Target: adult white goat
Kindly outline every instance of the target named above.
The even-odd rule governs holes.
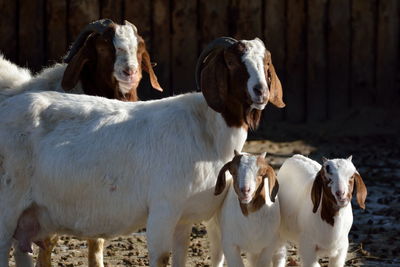
[[[104,19],[90,23],[82,30],[66,56],[63,64],[57,64],[46,69],[32,78],[29,71],[10,62],[0,55],[0,98],[4,99],[8,97],[24,91],[47,90],[63,91],[93,95],[130,101],[138,101],[137,88],[142,77],[142,69],[148,72],[152,86],[156,89],[162,91],[151,65],[150,57],[145,45],[143,38],[139,35],[136,27],[126,20],[124,25],[119,25],[108,19]],[[51,267],[51,251],[57,241],[56,236],[44,240],[38,256],[37,266],[44,267]],[[102,255],[103,240],[89,240],[89,266],[103,266]],[[30,246],[25,246],[23,251],[31,251]]]
[[[273,169],[265,160],[265,153],[259,156],[248,154],[240,154],[235,151],[235,155],[231,162],[226,163],[219,173],[215,189],[215,194],[219,195],[225,190],[227,169],[233,178],[233,182],[228,185],[228,193],[220,210],[213,219],[217,224],[219,229],[216,233],[214,226],[209,227],[209,235],[213,235],[214,242],[211,247],[212,261],[214,266],[223,266],[223,259],[220,246],[222,244],[223,250],[229,267],[240,266],[244,266],[241,257],[241,252],[247,252],[248,258],[251,266],[269,266],[278,245],[280,220],[280,211],[278,198],[276,198],[279,186]],[[220,237],[220,241],[214,239]]]
[[[348,248],[348,236],[353,220],[351,201],[354,184],[357,190],[357,201],[360,207],[364,209],[367,192],[364,182],[352,162],[352,158],[324,160],[323,166],[312,160],[301,155],[296,155],[286,160],[280,169],[277,177],[280,184],[279,197],[281,212],[281,235],[283,239],[299,244],[299,253],[304,266],[320,266],[318,262],[318,256],[330,256],[329,266],[338,267],[344,266]],[[279,255],[284,258],[284,252]]]
[[[0,103],[0,214],[0,267],[8,266],[8,251],[14,235],[21,245],[39,240],[53,233],[63,233],[88,238],[102,237],[106,238],[130,233],[146,225],[151,266],[166,266],[172,247],[174,266],[184,266],[192,223],[209,219],[220,205],[224,196],[214,198],[213,190],[219,170],[233,155],[234,149],[241,150],[247,136],[248,127],[257,127],[261,112],[268,100],[278,107],[283,107],[281,85],[272,65],[270,53],[266,50],[261,40],[239,41],[228,38],[221,38],[209,45],[200,57],[201,87],[203,94],[194,93],[153,101],[131,103],[90,96],[45,92],[28,93],[15,96]],[[29,228],[22,224],[26,220],[36,227]]]

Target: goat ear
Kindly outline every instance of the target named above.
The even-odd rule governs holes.
[[[275,172],[272,167],[268,165],[266,169],[266,174],[264,175],[268,177],[268,182],[270,198],[272,202],[275,202],[276,197],[279,190],[279,184],[276,178],[276,176]]]
[[[73,89],[79,81],[81,72],[85,64],[92,58],[95,53],[94,42],[95,37],[99,34],[96,33],[91,33],[87,38],[84,44],[79,50],[72,58],[68,64],[64,72],[62,80],[61,85],[64,91],[68,91]]]
[[[263,179],[257,190],[255,194],[254,200],[252,202],[254,210],[255,211],[259,210],[265,203],[266,198],[265,194],[264,183],[264,179]],[[246,216],[247,216],[244,212],[243,214]],[[242,211],[243,213],[243,210]]]
[[[226,184],[226,176],[225,172],[228,170],[229,170],[231,162],[228,162],[223,166],[218,175],[216,184],[215,188],[214,195],[218,195],[222,193],[224,191]]]
[[[367,194],[367,189],[363,181],[363,180],[358,172],[355,172],[354,176],[355,180],[356,188],[357,192],[356,195],[357,201],[360,207],[360,208],[365,209],[365,202]]]
[[[311,199],[313,203],[313,212],[316,213],[317,211],[321,200],[322,194],[323,181],[321,172],[323,171],[321,170],[320,170],[317,175],[313,183],[313,184],[311,192]]]
[[[235,148],[234,150],[234,154],[235,156],[239,156],[240,154]]]
[[[283,101],[283,92],[281,83],[277,75],[274,67],[272,63],[270,54],[265,56],[270,58],[266,60],[269,62],[269,67],[267,68],[266,75],[267,79],[271,81],[269,91],[270,89],[270,92],[269,101],[274,105],[279,108],[281,108],[285,107],[285,103]]]
[[[227,68],[224,61],[224,55],[223,57],[224,50],[220,50],[216,51],[209,55],[210,59],[206,65],[201,72],[201,89],[204,96],[208,105],[214,110],[219,113],[224,110],[225,106],[223,101],[227,93],[228,89],[227,80],[228,82],[228,77]]]
[[[152,62],[151,64],[150,56],[146,48],[145,47],[142,56],[142,62],[144,70],[149,74],[151,84],[153,88],[157,90],[162,92],[163,90],[158,82],[157,76],[156,76],[152,67]]]

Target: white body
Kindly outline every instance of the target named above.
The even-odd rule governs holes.
[[[0,102],[9,97],[27,91],[55,91],[64,92],[61,86],[61,83],[67,64],[64,63],[60,64],[56,64],[41,71],[40,73],[33,77],[29,76],[24,76],[18,75],[19,71],[18,66],[10,62],[10,69],[7,76],[0,76]],[[82,94],[83,92],[80,81],[78,82],[76,87],[73,90],[69,91],[71,93]],[[3,64],[6,60],[0,57],[0,73],[4,71]]]
[[[264,188],[266,197],[265,205],[255,212],[249,213],[247,217],[243,215],[239,203],[238,197],[234,189],[232,184],[230,184],[228,193],[221,209],[218,215],[219,228],[221,233],[223,250],[229,267],[234,266],[243,266],[241,256],[241,252],[247,252],[248,258],[251,266],[268,266],[277,247],[277,243],[279,235],[280,216],[279,201],[277,197],[274,204],[270,199],[268,183],[266,180]],[[222,260],[220,264],[222,267]]]
[[[17,87],[29,80],[32,78],[31,74],[29,70],[25,68],[20,67],[14,64],[8,60],[4,58],[4,57],[0,52],[0,91],[4,89],[13,88]]]
[[[55,92],[21,94],[2,102],[0,109],[0,214],[0,266],[7,266],[8,247],[19,216],[33,202],[41,208],[40,221],[42,229],[40,236],[47,236],[52,233],[64,233],[86,238],[101,237],[106,238],[130,233],[143,226],[147,227],[151,266],[156,266],[157,257],[152,257],[168,250],[172,244],[175,252],[179,254],[180,232],[189,233],[192,223],[209,219],[220,205],[224,196],[214,197],[213,192],[217,175],[223,164],[232,158],[234,149],[241,150],[248,133],[242,128],[229,128],[220,114],[209,108],[201,94],[195,93],[154,101],[130,103],[83,95],[62,94]],[[176,229],[174,246],[168,235]]]
[[[329,266],[343,266],[346,258],[348,246],[348,234],[352,225],[353,217],[351,203],[340,209],[334,218],[335,222],[333,226],[322,220],[320,215],[322,206],[320,205],[316,213],[313,213],[313,204],[311,198],[311,189],[315,178],[318,172],[322,168],[320,164],[310,159],[300,155],[294,155],[293,157],[286,160],[280,169],[277,176],[280,185],[279,194],[279,198],[281,210],[281,235],[284,241],[290,241],[298,245],[301,258],[304,266],[320,266],[317,261],[317,256],[326,256],[330,257],[330,262]]]

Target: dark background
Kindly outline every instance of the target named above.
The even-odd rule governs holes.
[[[368,119],[375,111],[385,117],[398,120],[397,108],[400,104],[399,25],[400,1],[393,0],[207,0],[55,0],[0,0],[0,49],[8,59],[36,71],[57,61],[65,54],[69,45],[87,23],[100,18],[110,18],[119,23],[126,19],[135,24],[147,43],[153,61],[159,63],[155,70],[165,91],[163,95],[147,91],[148,82],[146,78],[139,94],[143,100],[187,92],[194,90],[194,69],[198,55],[206,43],[219,36],[231,36],[241,39],[261,38],[272,53],[273,62],[284,87],[285,109],[267,108],[259,133],[264,133],[267,123],[284,122],[295,124],[328,122],[357,117],[361,114]],[[379,115],[376,120],[381,120]]]

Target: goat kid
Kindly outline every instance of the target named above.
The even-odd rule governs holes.
[[[367,190],[363,181],[352,162],[352,157],[345,159],[324,159],[322,166],[316,162],[301,155],[295,155],[285,161],[278,173],[277,177],[280,184],[279,198],[281,210],[281,235],[284,241],[290,241],[298,244],[300,256],[304,266],[318,266],[318,256],[326,256],[330,257],[329,266],[338,267],[344,266],[348,248],[348,234],[352,225],[353,219],[351,201],[355,185],[357,192],[356,196],[359,206],[364,210]],[[284,252],[279,256],[284,258]]]
[[[0,106],[0,182],[0,267],[8,266],[8,253],[13,236],[18,237],[20,231],[27,231],[19,223],[30,210],[34,210],[32,218],[38,225],[29,236],[29,240],[18,240],[22,242],[39,241],[52,234],[69,234],[84,238],[107,238],[127,234],[145,226],[147,230],[150,266],[166,266],[172,249],[174,266],[184,266],[192,223],[210,219],[222,202],[224,195],[213,197],[213,190],[218,172],[226,161],[232,158],[234,149],[240,150],[246,140],[248,127],[257,127],[262,110],[269,101],[279,107],[283,107],[281,86],[272,65],[270,54],[260,39],[239,41],[229,38],[220,38],[211,43],[200,56],[199,67],[202,93],[192,93],[154,101],[130,103],[83,95],[65,94],[54,92],[36,92],[17,95],[2,102]]]
[[[226,186],[226,170],[232,175],[233,183],[228,185],[228,192],[221,209],[214,218],[214,222],[217,222],[218,229],[211,227],[209,234],[213,236],[213,239],[221,237],[219,242],[214,241],[211,248],[213,266],[223,266],[223,257],[220,246],[222,242],[223,252],[226,257],[228,266],[244,266],[241,257],[241,251],[246,251],[251,266],[269,266],[270,262],[278,244],[280,219],[279,201],[276,197],[278,192],[279,185],[276,179],[275,173],[272,167],[267,164],[265,157],[266,153],[257,156],[245,153],[240,155],[236,150],[234,158],[223,166],[219,173],[214,194],[217,195],[223,193]]]

